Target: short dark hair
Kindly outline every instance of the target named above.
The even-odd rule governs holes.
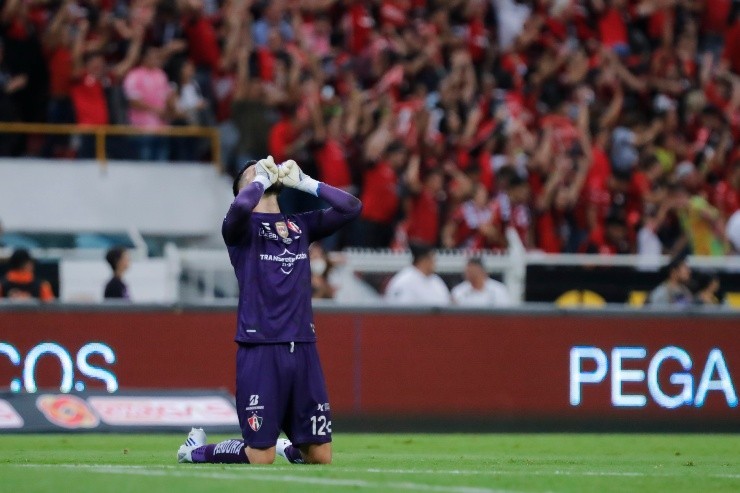
[[[105,258],[111,268],[115,271],[125,251],[125,249],[121,247],[114,247],[109,250],[106,254]]]
[[[255,160],[248,160],[242,167],[236,175],[234,179],[232,189],[234,197],[238,196],[239,190],[239,183],[245,171],[251,166],[258,162]]]
[[[522,176],[517,173],[514,173],[511,177],[510,181],[509,182],[509,188],[514,188],[519,186],[528,185],[528,181],[523,178]]]
[[[678,268],[686,262],[688,257],[688,250],[684,249],[675,255],[665,267],[666,273],[669,275],[676,269]]]
[[[141,52],[142,56],[146,57],[145,56],[150,53],[154,50],[160,50],[161,48],[162,47],[154,43],[147,43],[142,47]]]
[[[605,226],[616,226],[625,227],[626,223],[625,219],[618,213],[614,212],[607,215],[605,219]]]
[[[420,243],[413,243],[409,245],[409,250],[411,251],[412,259],[412,263],[415,264],[419,261],[426,257],[431,255],[434,251],[433,247],[426,244]]]
[[[29,262],[32,262],[33,260],[28,250],[24,249],[18,249],[14,251],[9,260],[8,263],[9,270],[15,270],[21,268]]]
[[[426,170],[423,174],[423,180],[425,181],[429,178],[435,176],[444,176],[444,172],[442,168],[438,166],[436,166]]]
[[[483,264],[482,258],[477,256],[473,256],[475,257],[470,257],[467,261],[467,265],[475,265],[485,269],[484,265]]]
[[[397,140],[393,140],[387,147],[384,154],[387,155],[392,154],[396,152],[404,151],[405,150],[405,146],[404,145],[401,141]]]
[[[104,58],[104,54],[102,51],[98,50],[94,50],[86,53],[83,56],[83,62],[85,63],[89,62],[92,58],[100,57]]]
[[[693,279],[690,284],[690,288],[694,294],[696,294],[706,289],[714,282],[719,280],[718,275],[711,273],[706,273],[698,272],[694,274]]]

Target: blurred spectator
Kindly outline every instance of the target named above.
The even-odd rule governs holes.
[[[320,243],[314,242],[309,249],[309,255],[311,274],[312,298],[319,299],[330,299],[334,297],[334,289],[329,282],[329,273],[331,266],[327,255]]]
[[[254,23],[252,32],[254,40],[257,46],[267,45],[269,33],[273,29],[277,31],[282,39],[287,42],[292,41],[293,37],[293,29],[290,22],[284,17],[286,0],[272,0],[266,3],[260,20]]]
[[[9,269],[5,276],[0,283],[0,298],[5,298],[20,301],[36,299],[46,302],[54,301],[54,296],[51,286],[48,281],[37,279],[34,274],[35,264],[33,259],[28,251],[24,249],[20,249],[13,252],[8,262]]]
[[[465,281],[455,286],[451,291],[453,302],[458,305],[473,307],[502,307],[514,305],[507,288],[504,284],[489,277],[480,259],[473,257],[467,262],[464,273]]]
[[[69,99],[79,123],[92,124],[156,121],[156,126],[193,121],[193,108],[206,104],[204,124],[219,126],[225,169],[233,172],[243,160],[271,153],[279,162],[292,157],[328,183],[358,192],[365,202],[361,225],[352,239],[334,238],[328,246],[404,247],[410,240],[476,249],[504,249],[503,228],[515,226],[527,248],[551,253],[592,251],[610,253],[640,252],[639,232],[660,240],[662,251],[676,253],[687,240],[696,254],[722,254],[724,222],[738,209],[739,172],[735,171],[740,133],[740,2],[681,0],[460,0],[445,2],[371,0],[243,1],[166,0],[29,2],[6,0],[1,7],[0,37],[6,42],[0,80],[25,75],[25,83],[11,95],[1,94],[0,114],[9,99],[15,108],[7,120],[69,122]],[[138,60],[142,44],[153,47],[136,70],[155,73],[158,87],[151,102],[122,89],[121,83]],[[0,140],[2,153],[34,154],[33,136]],[[160,138],[145,138],[139,154],[150,159],[164,157]],[[66,139],[47,139],[46,155],[66,155]],[[169,100],[157,67],[163,67],[178,89]],[[510,180],[515,175],[527,184],[519,202],[512,195]],[[669,189],[684,187],[690,199],[679,205]],[[312,197],[292,196],[295,210],[305,209]],[[655,229],[651,226],[666,199],[671,203]],[[84,139],[80,155],[92,155],[91,139]],[[194,149],[177,141],[175,147],[190,155]]]
[[[740,209],[738,209],[730,218],[727,223],[726,228],[726,235],[730,244],[731,250],[736,254],[740,254]]]
[[[123,276],[130,266],[130,257],[127,250],[120,247],[110,249],[107,253],[105,257],[113,272],[113,277],[107,283],[104,290],[104,299],[130,299],[129,291],[126,285],[123,281]]]
[[[19,118],[19,112],[16,106],[10,98],[14,94],[25,87],[29,77],[22,73],[13,74],[5,62],[5,43],[0,38],[0,81],[2,89],[3,105],[1,114],[5,121],[12,121]]]
[[[74,65],[72,56],[75,24],[78,19],[75,15],[77,11],[72,8],[74,4],[68,3],[67,8],[60,8],[52,18],[43,37],[43,47],[47,57],[50,75],[49,86],[50,97],[47,114],[48,123],[70,124],[75,122],[75,114],[70,95]],[[67,154],[69,147],[69,138],[65,136],[50,136],[47,141],[47,148],[46,155],[57,156]]]
[[[344,132],[341,126],[343,122],[341,116],[336,109],[332,109],[330,114],[317,124],[314,139],[315,152],[314,156],[318,167],[318,174],[322,181],[335,187],[351,192],[356,192],[352,179],[352,172],[347,157],[347,151],[343,141]]]
[[[701,305],[717,305],[721,302],[717,296],[720,288],[720,283],[717,276],[703,273],[695,273],[692,282],[692,291],[695,303]]]
[[[164,53],[161,48],[149,45],[144,50],[141,64],[129,72],[123,83],[124,90],[129,104],[129,120],[132,125],[149,130],[157,130],[165,126],[172,111],[175,95],[171,89],[166,74],[162,69]],[[169,149],[166,137],[154,134],[137,136],[134,140],[138,143],[139,159],[153,161],[166,161],[169,156]]]
[[[482,249],[497,238],[498,232],[492,225],[492,218],[493,212],[490,206],[488,190],[482,183],[477,183],[474,189],[473,196],[460,205],[451,215],[444,227],[442,234],[442,246],[449,248],[463,248],[477,250]]]
[[[628,239],[628,229],[624,219],[616,216],[609,216],[605,221],[605,227],[603,231],[597,229],[597,234],[590,236],[586,244],[585,253],[595,253],[608,255],[619,254],[627,254],[632,253],[630,243]]]
[[[121,83],[129,70],[134,66],[140,54],[143,33],[138,29],[130,41],[125,57],[113,66],[109,68],[103,53],[94,48],[90,49],[86,42],[90,25],[86,19],[78,20],[72,50],[72,68],[69,92],[77,123],[83,125],[102,125],[124,122],[123,110],[116,102],[120,100]],[[79,157],[92,158],[95,151],[94,136],[83,136],[77,153]],[[55,74],[53,80],[60,75]]]
[[[636,252],[639,257],[638,262],[641,268],[648,270],[657,270],[660,264],[661,255],[674,253],[678,249],[683,249],[686,245],[686,239],[682,236],[671,249],[667,248],[664,244],[660,235],[666,226],[668,217],[672,210],[671,202],[667,198],[667,191],[665,186],[660,185],[660,199],[657,203],[647,207],[642,220],[638,227],[636,241]]]
[[[5,60],[5,42],[0,37],[0,122],[11,122],[20,120],[21,115],[19,106],[18,93],[28,84],[28,78],[26,74],[22,73],[17,73],[9,67]],[[16,135],[11,134],[0,137],[0,155],[17,155],[20,151],[20,137]]]
[[[200,125],[204,123],[206,119],[202,116],[202,112],[207,108],[207,104],[200,87],[198,83],[194,78],[195,72],[195,67],[191,60],[185,60],[180,67],[177,83],[174,85],[175,91],[175,101],[174,106],[175,120],[184,125]]]
[[[493,201],[492,206],[492,224],[495,229],[492,239],[494,248],[505,248],[507,244],[505,233],[506,227],[512,227],[517,233],[524,247],[530,249],[533,245],[531,212],[529,206],[529,187],[528,182],[519,176],[516,172],[512,172],[507,184]]]
[[[211,99],[214,104],[216,98],[215,91],[214,76],[219,69],[222,59],[222,52],[217,31],[214,24],[208,17],[203,0],[188,0],[177,4],[181,10],[183,33],[186,41],[188,57],[193,61],[196,67],[196,77],[201,87]],[[235,11],[230,19],[228,16],[229,12],[225,12],[228,21],[239,21],[240,17]],[[230,7],[232,3],[228,2],[223,7]]]
[[[740,53],[736,48],[740,43],[740,4],[735,0],[733,0],[730,14],[727,18],[726,28],[724,32],[725,37],[724,42],[724,50],[722,56],[722,65],[730,69],[735,73],[740,73]],[[711,7],[706,10],[713,10]]]
[[[175,97],[172,111],[173,115],[172,124],[180,126],[196,126],[205,125],[208,119],[205,115],[208,105],[199,85],[195,78],[195,67],[192,61],[185,59],[180,66],[177,83],[172,86]],[[196,161],[198,150],[197,148],[198,139],[190,137],[172,138],[172,154],[173,160],[184,161]]]
[[[688,285],[691,278],[691,271],[686,261],[686,255],[680,255],[673,258],[666,268],[667,276],[666,280],[650,292],[648,299],[649,304],[654,305],[688,305],[692,303],[693,297]]]
[[[44,55],[41,43],[41,35],[45,23],[40,22],[44,12],[45,6],[22,0],[5,0],[0,13],[0,36],[3,40],[6,61],[10,70],[14,75],[23,74],[27,77],[25,84],[17,91],[16,96],[17,107],[22,121],[37,122],[43,122],[46,118],[48,98],[49,71],[44,59]]]
[[[292,105],[286,105],[279,108],[280,114],[280,118],[270,130],[268,141],[268,146],[269,154],[273,156],[276,162],[283,162],[295,155],[303,149],[309,140],[308,134],[302,133],[303,128],[303,124],[298,117],[296,107]]]
[[[435,273],[436,265],[436,253],[431,247],[424,245],[412,245],[410,247],[412,258],[412,265],[405,267],[391,278],[385,291],[385,298],[389,303],[407,305],[423,305],[442,306],[447,305],[451,302],[450,293],[442,278]]]
[[[724,225],[719,211],[700,195],[696,194],[692,195],[686,187],[678,187],[673,194],[682,227],[690,242],[692,252],[696,255],[722,255],[726,252],[723,239],[724,231]]]
[[[404,167],[406,156],[404,148],[399,142],[393,142],[383,152],[383,157],[366,169],[363,174],[363,184],[360,196],[363,203],[363,208],[358,224],[361,237],[359,241],[360,246],[373,248],[389,246],[393,237],[395,222],[400,209],[399,181],[398,172]]]
[[[515,0],[493,0],[493,4],[496,12],[497,23],[498,43],[502,50],[509,51],[522,32],[525,24],[530,17],[532,10],[532,6],[527,2],[522,2]]]
[[[444,174],[440,168],[433,168],[426,170],[422,178],[420,157],[414,156],[410,160],[405,177],[405,183],[410,195],[404,205],[406,221],[405,228],[408,242],[414,244],[423,244],[433,247],[438,244],[441,227],[440,223],[441,205],[444,199]]]
[[[271,123],[269,119],[271,106],[275,102],[260,80],[250,74],[248,60],[249,50],[244,46],[238,60],[237,78],[230,110],[231,114],[230,120],[221,125],[221,137],[224,148],[223,154],[227,168],[233,171],[243,163],[269,154],[268,147],[268,140],[270,133]]]

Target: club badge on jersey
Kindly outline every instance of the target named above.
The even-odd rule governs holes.
[[[263,417],[258,416],[255,412],[247,420],[248,423],[251,429],[256,432],[261,428],[263,421]]]
[[[275,223],[275,227],[278,234],[281,238],[283,242],[288,245],[292,243],[293,240],[289,237],[289,233],[288,226],[285,222],[281,221]],[[290,225],[290,220],[289,223]]]

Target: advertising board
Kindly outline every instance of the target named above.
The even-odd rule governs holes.
[[[668,424],[679,427],[740,429],[737,388],[740,377],[740,321],[735,316],[690,312],[579,312],[562,310],[497,312],[356,310],[316,310],[316,329],[334,414],[367,417],[402,417],[425,416],[455,421],[467,416],[503,421],[525,420],[576,425],[587,423]],[[41,310],[0,310],[0,387],[12,393],[67,392],[94,391],[114,395],[122,390],[220,388],[234,392],[234,309],[75,309],[52,308]]]

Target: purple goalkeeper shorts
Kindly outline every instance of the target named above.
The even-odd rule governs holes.
[[[331,413],[324,378],[315,343],[282,343],[278,344],[258,344],[250,345],[240,344],[237,353],[237,369],[236,404],[242,435],[246,444],[253,448],[266,448],[274,446],[282,430],[295,445],[318,444],[331,442]]]

